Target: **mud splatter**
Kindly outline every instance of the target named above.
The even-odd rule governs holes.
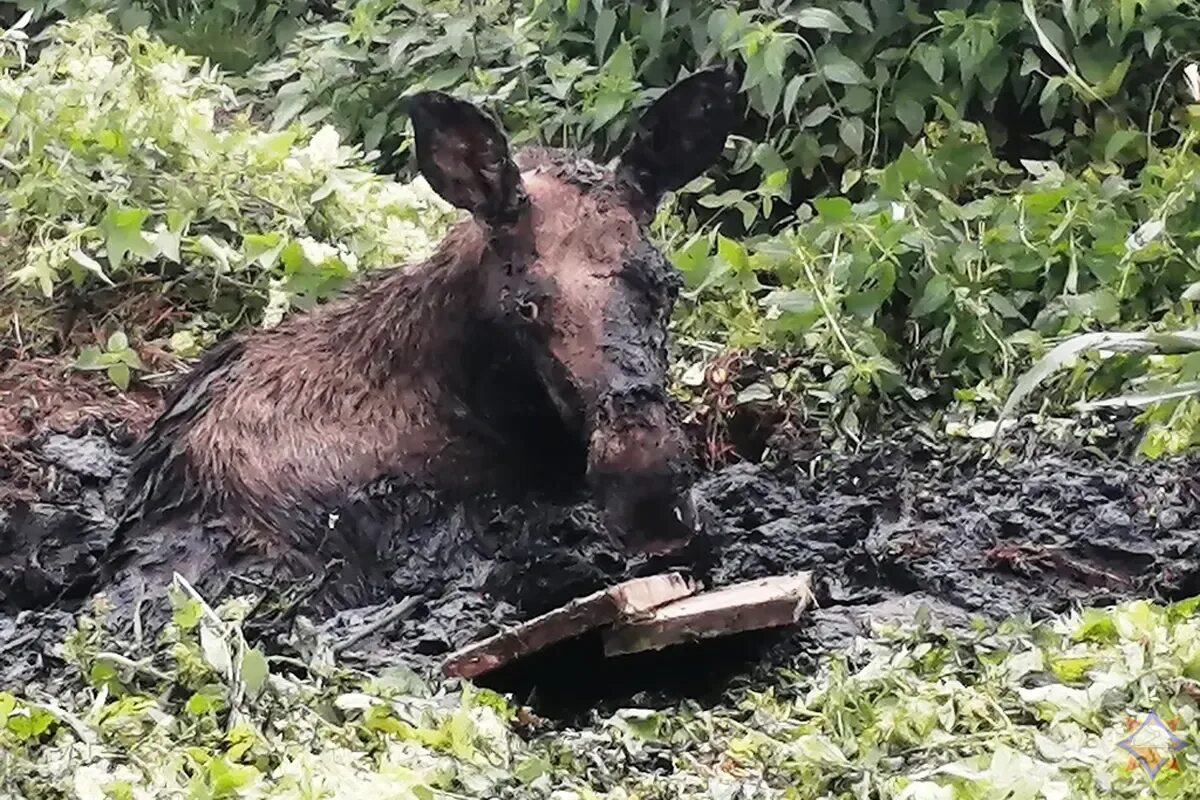
[[[707,534],[692,550],[667,559],[629,558],[610,542],[591,503],[513,505],[483,499],[468,506],[443,504],[427,493],[383,482],[360,494],[338,521],[347,540],[385,541],[375,574],[338,575],[315,608],[327,612],[349,598],[363,604],[404,596],[419,596],[423,602],[407,620],[357,645],[346,656],[365,665],[405,663],[419,669],[431,669],[452,649],[623,577],[657,572],[686,561],[711,585],[805,569],[816,571],[822,608],[801,630],[757,635],[608,662],[596,671],[598,642],[584,638],[495,679],[494,685],[550,706],[581,705],[652,691],[671,696],[703,693],[742,671],[798,651],[842,646],[857,629],[858,619],[909,616],[922,601],[948,622],[1025,613],[1040,617],[1076,604],[1103,605],[1134,596],[1173,600],[1200,592],[1200,483],[1197,456],[1152,463],[1106,459],[1082,449],[1044,446],[1032,456],[1004,465],[984,460],[956,445],[933,444],[913,434],[883,440],[855,456],[833,457],[811,476],[804,461],[773,466],[740,464],[706,475],[696,486]],[[47,607],[83,594],[72,589],[108,543],[124,461],[107,439],[93,432],[79,437],[49,435],[30,443],[24,454],[54,476],[37,501],[10,503],[0,516],[0,637],[30,644],[0,652],[0,677],[7,681],[53,665],[40,637],[24,639],[42,624],[63,627],[63,613]],[[221,531],[193,526],[147,540],[138,575],[149,593],[175,569],[195,575],[209,591],[225,591],[231,573],[248,570],[268,581],[267,565],[238,558]],[[108,590],[126,605],[137,595],[127,575]],[[353,626],[361,611],[343,610],[329,630]],[[589,664],[596,679],[591,691],[581,691]],[[700,675],[694,668],[697,657],[708,662]]]

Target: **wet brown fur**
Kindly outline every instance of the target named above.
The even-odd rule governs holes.
[[[254,545],[277,551],[304,545],[300,509],[333,508],[348,490],[389,472],[435,476],[437,483],[467,489],[488,483],[487,465],[506,465],[502,454],[491,451],[486,430],[474,441],[462,436],[461,423],[471,414],[447,377],[469,344],[469,323],[486,311],[489,272],[499,269],[482,226],[468,218],[454,227],[429,260],[411,267],[372,274],[344,298],[284,321],[278,327],[235,338],[206,358],[168,401],[168,411],[148,434],[138,461],[153,469],[150,451],[173,441],[167,474],[137,476],[150,485],[136,505],[159,510],[175,505],[169,496],[194,483],[196,492],[179,500],[201,500],[209,510],[227,510],[244,518]],[[519,159],[533,207],[533,233],[539,258],[532,270],[558,285],[544,313],[552,314],[550,350],[578,376],[595,376],[602,338],[603,309],[619,273],[625,248],[640,235],[637,222],[608,187],[589,191],[562,178],[563,156],[553,151],[528,150]]]
[[[167,400],[166,409],[134,451],[122,524],[182,511],[222,513],[242,532],[240,540],[262,550],[316,560],[333,525],[331,517],[352,493],[378,478],[398,476],[452,491],[488,491],[510,482],[528,487],[590,485],[621,535],[677,536],[664,530],[691,525],[689,462],[666,396],[666,326],[681,279],[647,240],[646,224],[663,192],[679,187],[713,162],[724,142],[737,101],[734,76],[710,69],[680,82],[649,109],[615,169],[603,168],[576,154],[533,147],[510,157],[503,134],[480,109],[436,92],[413,98],[417,162],[436,192],[473,215],[456,225],[429,259],[414,266],[374,273],[337,301],[289,318],[277,327],[231,338],[210,351]]]

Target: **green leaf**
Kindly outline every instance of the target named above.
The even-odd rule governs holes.
[[[865,31],[870,32],[874,30],[874,25],[867,7],[862,3],[855,0],[848,0],[840,4],[847,17],[863,28]]]
[[[272,270],[281,252],[287,241],[280,233],[270,233],[268,234],[249,234],[243,237],[244,257],[247,263],[259,263],[264,269]]]
[[[605,126],[619,114],[623,111],[628,98],[624,95],[611,92],[604,92],[596,96],[590,110],[593,123],[597,128]]]
[[[106,238],[105,248],[108,260],[114,269],[120,269],[131,254],[140,258],[149,256],[153,251],[142,235],[142,225],[150,214],[149,210],[138,208],[112,208],[107,213],[102,225]]]
[[[735,403],[741,405],[749,403],[770,401],[774,396],[770,387],[766,384],[760,381],[752,384],[738,391],[735,397]]]
[[[530,756],[517,765],[513,772],[514,776],[522,783],[529,785],[544,775],[549,774],[552,770],[552,765],[543,756]]]
[[[122,331],[117,331],[110,336],[106,344],[106,349],[110,352],[122,351],[129,347],[129,343],[126,335]]]
[[[201,649],[205,660],[208,664],[218,675],[225,676],[231,667],[231,655],[224,637],[210,625],[200,625],[200,639]]]
[[[259,649],[247,649],[243,657],[240,669],[240,674],[248,696],[254,698],[260,694],[264,686],[269,673],[268,661]]]
[[[864,123],[860,117],[844,118],[839,125],[839,136],[842,142],[853,152],[857,155],[862,156],[865,133]]]
[[[769,76],[781,82],[785,75],[786,61],[794,48],[794,43],[792,37],[782,36],[774,36],[766,46],[763,59],[765,68]]]
[[[941,48],[928,44],[922,44],[915,49],[914,58],[930,78],[936,83],[942,83],[944,76],[944,57]]]
[[[1109,139],[1105,146],[1104,155],[1105,160],[1111,161],[1129,145],[1140,140],[1143,136],[1140,132],[1133,130],[1117,130]]]
[[[942,308],[951,296],[953,289],[950,279],[945,274],[935,274],[926,284],[921,296],[914,305],[911,312],[912,316],[919,317],[925,316]]]
[[[180,252],[182,237],[180,233],[161,226],[152,239],[151,249],[153,254],[161,256],[175,263],[181,263]]]
[[[724,261],[735,271],[746,271],[750,269],[750,263],[748,254],[744,246],[739,242],[721,235],[718,239],[718,256]]]
[[[828,80],[834,83],[850,85],[866,84],[868,80],[860,65],[835,49],[826,49],[817,53],[817,65],[822,75]]]
[[[1200,395],[1200,381],[1187,381],[1169,388],[1154,391],[1140,392],[1133,392],[1110,398],[1092,401],[1080,401],[1074,404],[1075,409],[1082,412],[1092,411],[1103,408],[1139,408],[1193,396]]]
[[[807,113],[801,121],[801,127],[814,127],[819,125],[831,116],[833,112],[832,106],[827,105],[821,105]]]
[[[617,22],[616,12],[610,8],[603,8],[598,15],[595,31],[595,54],[597,62],[603,62],[606,51]]]
[[[1148,56],[1153,57],[1162,36],[1162,28],[1152,26],[1146,28],[1143,32],[1143,44]]]
[[[17,712],[12,714],[8,717],[7,726],[20,740],[31,741],[39,738],[50,729],[51,725],[57,721],[56,717],[48,712],[36,707],[27,707],[24,714]]]
[[[771,72],[764,75],[758,87],[763,100],[763,111],[768,117],[773,116],[781,98],[784,85],[781,76],[782,68],[776,72]]]
[[[803,86],[804,82],[804,77],[798,75],[791,78],[786,87],[783,97],[783,103],[782,110],[785,117],[790,119],[794,110],[798,97],[799,93]]]
[[[255,784],[262,774],[254,767],[230,763],[224,756],[218,756],[210,761],[208,765],[208,781],[214,797],[236,797],[241,794],[240,790],[246,789]]]
[[[123,391],[127,390],[129,385],[131,373],[129,367],[123,363],[118,363],[110,366],[107,371],[108,378],[119,388]]]
[[[729,207],[745,199],[746,192],[736,189],[729,189],[718,194],[709,194],[701,196],[696,202],[704,208],[724,208]]]
[[[814,294],[804,290],[773,291],[765,297],[762,302],[765,307],[775,307],[786,313],[806,315],[811,313],[815,310],[819,312],[819,305]]]
[[[1067,295],[1063,297],[1064,304],[1071,313],[1087,319],[1093,319],[1106,324],[1115,324],[1120,318],[1120,309],[1118,300],[1114,293],[1106,289],[1099,289],[1091,292],[1075,295]]]
[[[211,713],[222,707],[221,698],[213,694],[206,692],[196,692],[190,697],[185,705],[185,709],[187,713],[193,716],[198,717]]]
[[[99,263],[78,248],[71,250],[70,257],[77,264],[98,277],[104,282],[110,286],[114,285]]]
[[[832,224],[839,224],[851,219],[853,212],[852,205],[849,199],[841,197],[827,197],[813,200],[813,205],[822,219]]]
[[[814,294],[808,291],[796,289],[792,290],[771,292],[763,299],[762,304],[766,309],[777,309],[778,316],[773,327],[780,332],[801,333],[807,330],[822,317],[823,312]]]
[[[604,69],[606,77],[614,79],[621,83],[626,83],[633,80],[635,73],[633,62],[633,52],[629,41],[622,41],[614,51],[612,55],[606,63]]]
[[[88,346],[82,349],[75,362],[74,368],[82,370],[94,370],[107,368],[109,364],[99,348],[94,346]]]
[[[622,726],[637,738],[646,741],[656,741],[661,737],[664,721],[664,716],[661,712],[645,709],[627,709],[617,713],[617,718]]]
[[[853,86],[847,88],[843,96],[841,105],[844,111],[848,112],[848,115],[866,115],[873,110],[875,103],[875,95],[870,89],[864,86]]]
[[[784,17],[793,21],[798,27],[813,29],[818,29],[836,33],[851,33],[850,29],[837,14],[827,9],[811,7],[802,9],[796,12],[786,13]]]
[[[910,98],[902,96],[895,102],[893,110],[897,118],[914,137],[922,132],[926,118],[923,106]]]

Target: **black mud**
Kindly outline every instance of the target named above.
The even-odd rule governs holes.
[[[802,452],[781,466],[735,465],[705,477],[697,488],[709,535],[675,562],[625,559],[609,542],[591,505],[441,505],[428,494],[381,484],[345,511],[330,535],[352,541],[384,541],[367,571],[332,573],[311,615],[339,602],[386,602],[404,596],[421,598],[411,616],[347,650],[346,657],[368,665],[407,663],[419,669],[434,667],[448,651],[623,577],[656,572],[686,560],[710,586],[802,569],[816,572],[822,609],[797,631],[763,634],[603,662],[594,638],[571,642],[491,681],[547,708],[583,707],[604,698],[620,700],[647,691],[663,696],[696,695],[720,687],[722,679],[784,655],[843,646],[866,618],[910,617],[922,602],[950,623],[975,615],[994,618],[1025,613],[1037,618],[1079,604],[1101,605],[1132,597],[1172,600],[1200,593],[1200,483],[1197,456],[1147,464],[1125,457],[1110,459],[1078,448],[1039,447],[1034,455],[998,465],[955,446],[928,443],[915,433],[878,443],[859,454],[807,462]],[[114,506],[125,462],[102,431],[49,436],[28,444],[22,463],[39,471],[42,497],[0,510],[0,681],[11,685],[55,664],[49,649],[69,624],[67,613],[90,589],[79,577],[90,574],[112,535]],[[177,569],[211,596],[271,583],[267,565],[237,560],[222,530],[185,526],[173,531],[148,532],[138,547],[139,561],[108,590],[119,605],[155,605],[156,586]],[[327,636],[348,635],[369,616],[370,609],[345,610],[323,623]]]

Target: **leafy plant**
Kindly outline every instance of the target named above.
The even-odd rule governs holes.
[[[371,171],[358,149],[343,146],[332,128],[314,130],[297,124],[270,134],[254,126],[226,83],[194,59],[140,32],[120,36],[102,17],[91,17],[54,28],[55,39],[29,68],[5,67],[0,79],[0,147],[0,240],[10,243],[0,255],[0,273],[18,286],[34,288],[45,299],[74,296],[80,304],[100,310],[127,302],[130,292],[161,294],[173,310],[170,318],[200,318],[219,328],[245,318],[271,325],[292,307],[308,307],[334,291],[358,270],[392,265],[427,255],[456,214],[421,181],[401,185]],[[28,331],[41,306],[34,297],[24,296]]]
[[[689,280],[688,311],[679,328],[686,338],[729,346],[803,354],[799,365],[776,381],[787,402],[843,403],[848,397],[901,396],[913,401],[934,400],[943,408],[970,393],[982,398],[1002,395],[1019,367],[1058,338],[1117,323],[1140,327],[1160,319],[1191,319],[1193,302],[1184,295],[1200,276],[1193,220],[1200,209],[1194,181],[1200,170],[1190,131],[1178,146],[1156,152],[1140,171],[1128,178],[1109,163],[1071,174],[1053,162],[1025,160],[1017,170],[994,156],[980,126],[962,120],[948,125],[930,124],[927,137],[884,168],[865,171],[859,182],[871,191],[858,203],[845,196],[816,199],[804,220],[773,235],[737,241],[716,233],[693,236],[677,246],[673,260]]]
[[[81,370],[104,370],[111,381],[122,390],[127,389],[131,379],[131,370],[143,370],[145,367],[136,351],[131,348],[124,333],[116,332],[109,337],[103,350],[94,346],[83,348],[75,363],[75,368]]]
[[[130,33],[139,28],[150,28],[165,42],[179,47],[192,55],[207,59],[236,75],[278,54],[302,24],[313,5],[294,0],[16,0],[10,3],[0,4],[0,24],[4,23],[3,6],[11,6],[36,22],[39,28],[64,20],[78,19],[94,13],[103,13],[122,33]]]
[[[251,598],[233,599],[215,608],[179,580],[175,620],[160,641],[137,649],[111,639],[97,619],[85,614],[64,650],[81,675],[57,689],[55,701],[34,700],[15,688],[0,693],[0,792],[26,797],[144,798],[177,796],[221,798],[351,797],[626,800],[631,797],[694,798],[753,796],[776,800],[830,797],[933,798],[1117,798],[1194,796],[1198,780],[1185,750],[1152,780],[1118,744],[1152,710],[1188,743],[1200,735],[1192,694],[1200,636],[1195,600],[1164,606],[1137,601],[1106,609],[1085,609],[1032,625],[1019,619],[964,631],[946,631],[923,618],[901,626],[878,627],[851,651],[822,658],[818,670],[784,670],[729,692],[715,707],[687,704],[655,710],[629,707],[583,726],[518,733],[518,711],[497,695],[459,682],[414,685],[412,678],[339,669],[319,647],[311,662],[255,657],[239,630]]]
[[[268,95],[276,125],[298,118],[329,120],[346,136],[403,158],[403,95],[421,89],[450,89],[493,106],[519,134],[515,138],[610,151],[622,137],[626,110],[685,70],[719,59],[740,64],[753,116],[734,160],[707,193],[711,207],[741,206],[747,193],[762,196],[749,224],[783,219],[789,193],[854,188],[864,168],[884,165],[921,134],[927,122],[957,118],[978,122],[1007,159],[1062,154],[1075,166],[1103,156],[1125,163],[1144,157],[1147,143],[1140,132],[1163,133],[1172,95],[1162,91],[1200,28],[1188,0],[1143,2],[1007,3],[973,0],[931,13],[913,0],[869,4],[853,2],[814,7],[785,3],[642,4],[613,0],[569,3],[429,0],[404,2],[334,3],[335,17],[298,33],[281,57],[251,73]]]
[[[1200,442],[1200,410],[1195,399],[1200,393],[1200,331],[1153,331],[1139,332],[1097,332],[1072,337],[1052,349],[1019,380],[1000,411],[997,430],[999,436],[1003,422],[1010,417],[1019,404],[1057,371],[1075,365],[1081,353],[1092,352],[1104,358],[1130,353],[1153,357],[1158,368],[1134,381],[1135,390],[1106,399],[1077,402],[1076,408],[1083,410],[1111,407],[1150,408],[1143,416],[1143,421],[1151,423],[1143,437],[1141,452],[1151,457],[1178,453]]]

